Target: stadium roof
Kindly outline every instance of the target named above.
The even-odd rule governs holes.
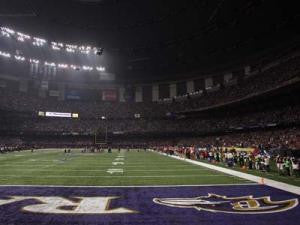
[[[0,16],[2,25],[8,26],[29,33],[38,35],[50,39],[74,43],[84,43],[103,47],[107,65],[111,72],[115,72],[119,79],[127,79],[156,80],[174,77],[178,74],[188,73],[192,71],[211,68],[218,64],[222,64],[241,59],[241,56],[247,56],[277,45],[293,37],[299,33],[297,26],[299,22],[299,13],[295,4],[289,1],[245,0],[190,0],[186,1],[170,0],[45,0],[30,0],[26,1],[12,0],[1,0],[0,5]]]

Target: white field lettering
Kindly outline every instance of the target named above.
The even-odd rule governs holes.
[[[115,159],[115,162],[112,162],[112,164],[113,166],[124,165],[124,162],[118,162],[120,161],[124,161],[124,156],[123,154],[119,154]],[[107,170],[107,173],[113,174],[116,173],[122,173],[123,175],[124,171],[123,168],[111,168]]]

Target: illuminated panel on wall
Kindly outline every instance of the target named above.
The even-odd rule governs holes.
[[[71,118],[72,116],[72,114],[70,113],[54,112],[46,112],[46,117],[58,117]]]

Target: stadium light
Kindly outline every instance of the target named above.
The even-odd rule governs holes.
[[[74,64],[69,65],[64,63],[59,63],[44,61],[43,61],[45,66],[56,67],[63,69],[71,69],[79,71],[80,70],[88,71],[92,71],[95,69],[98,71],[105,71],[105,67],[101,66],[94,67],[85,65],[79,66],[81,65],[72,65]],[[39,64],[41,60],[32,58],[27,59],[23,56],[19,55],[14,55],[14,58],[18,61],[26,61],[32,64]],[[11,54],[7,52],[1,51],[0,52],[0,56],[8,58],[11,58]]]
[[[39,64],[39,60],[35,59],[30,59],[30,61],[29,59],[30,63],[35,64]]]
[[[17,37],[17,40],[21,42],[24,42],[26,40],[24,38],[20,36],[21,37]]]
[[[27,40],[31,39],[31,36],[26,34],[20,33],[22,32],[17,32],[17,36],[22,38],[25,39],[29,39]]]
[[[0,51],[0,56],[2,56],[6,58],[10,58],[11,56],[11,54],[9,53]]]
[[[104,72],[105,71],[105,67],[103,67],[99,66],[101,67],[96,67],[96,70],[100,72]]]
[[[74,53],[76,51],[74,49],[70,48],[66,48],[66,51],[69,52]]]
[[[46,43],[47,41],[45,39],[34,37],[33,39],[37,42]]]
[[[61,50],[61,47],[62,49],[64,45],[62,43],[52,42],[51,43],[52,49],[55,50]]]
[[[69,68],[68,64],[58,64],[58,68],[66,69]]]
[[[52,45],[52,49],[55,50],[62,50],[60,48],[54,45]]]
[[[6,27],[1,27],[1,30],[5,32],[13,35],[14,33],[15,35],[15,31]]]
[[[74,70],[79,70],[81,68],[75,65],[70,65],[70,68]]]
[[[86,46],[83,45],[79,46],[72,44],[64,44],[60,42],[56,42],[52,41],[50,45],[46,45],[47,41],[46,39],[34,37],[32,39],[30,35],[19,32],[17,32],[9,28],[5,27],[0,27],[1,32],[0,34],[5,37],[9,37],[8,38],[12,37],[16,40],[22,42],[26,42],[26,40],[28,40],[33,39],[32,44],[32,45],[40,47],[43,46],[47,46],[51,48],[49,49],[56,50],[65,50],[66,52],[73,53],[79,53],[88,55],[92,53],[96,55],[102,55],[103,53],[103,48],[92,47],[88,45]]]
[[[25,57],[17,55],[14,56],[17,61],[25,61]]]
[[[10,38],[10,34],[7,32],[2,30],[1,32],[2,36],[9,38]]]
[[[80,52],[84,54],[89,54],[91,52],[88,50],[81,50]]]
[[[82,66],[82,69],[88,71],[92,71],[93,69],[93,67],[86,66]]]
[[[46,66],[55,67],[57,65],[53,62],[50,63],[46,61],[44,64]]]
[[[34,38],[34,42],[32,44],[35,46],[39,46],[37,47],[44,46],[46,42],[46,40],[44,39],[38,38],[34,37],[33,40]]]
[[[99,55],[99,56],[103,54],[104,49],[102,48],[95,48],[97,47],[93,48],[94,52],[95,55]]]

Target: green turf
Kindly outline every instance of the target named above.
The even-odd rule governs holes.
[[[124,150],[119,153],[116,150],[111,153],[82,153],[78,150],[74,150],[69,154],[64,154],[62,149],[52,149],[50,150],[38,150],[33,153],[27,151],[5,154],[0,154],[0,184],[5,185],[57,185],[80,186],[119,186],[142,185],[180,185],[203,184],[221,184],[246,183],[250,181],[231,176],[182,161],[174,159],[151,152],[138,151],[132,151],[128,152]],[[107,172],[110,169],[123,169],[123,173],[115,173],[111,174]],[[124,161],[115,160],[119,154],[124,156]],[[113,165],[113,162],[124,162],[124,165]]]

